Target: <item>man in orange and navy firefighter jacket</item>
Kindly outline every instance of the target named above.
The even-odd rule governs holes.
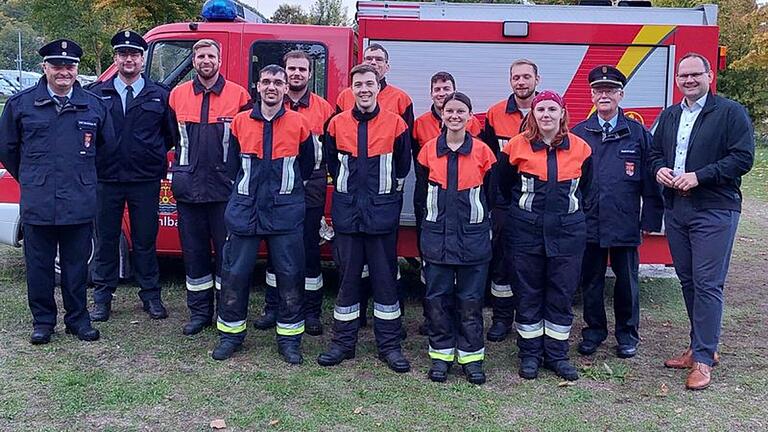
[[[246,332],[246,323],[252,277],[262,239],[267,243],[277,282],[279,301],[276,326],[278,351],[287,363],[300,364],[303,360],[300,349],[301,338],[304,331],[303,301],[304,267],[303,225],[305,214],[305,183],[320,160],[316,156],[310,125],[303,115],[283,107],[287,84],[287,74],[280,65],[268,65],[260,70],[257,85],[259,103],[250,111],[236,115],[232,124],[232,142],[234,147],[240,148],[240,166],[235,182],[235,188],[226,207],[225,219],[228,236],[223,253],[221,302],[218,308],[217,327],[220,333],[220,342],[211,355],[216,360],[228,359],[242,346]]]
[[[373,43],[366,48],[363,54],[363,60],[362,64],[370,65],[376,70],[380,79],[380,85],[381,89],[377,97],[377,102],[380,108],[386,110],[390,111],[401,116],[410,130],[413,128],[414,120],[413,105],[412,100],[409,95],[399,88],[387,83],[385,76],[390,71],[389,56],[388,52],[381,44]],[[336,111],[339,112],[350,110],[355,106],[356,100],[353,89],[347,88],[342,91],[337,98]]]
[[[483,369],[484,354],[482,309],[489,262],[491,257],[491,225],[489,216],[494,189],[490,187],[492,165],[497,161],[491,149],[468,132],[467,127],[472,116],[471,100],[463,93],[454,93],[446,97],[441,112],[445,130],[424,145],[418,156],[418,160],[428,177],[427,208],[421,231],[422,252],[427,286],[425,304],[429,330],[429,355],[433,363],[428,375],[431,381],[444,382],[455,358],[461,364],[468,382],[482,385],[486,379]]]
[[[350,72],[356,107],[335,116],[329,123],[324,143],[325,158],[334,184],[332,216],[335,231],[334,254],[339,269],[340,287],[334,311],[334,334],[329,350],[318,357],[318,363],[324,366],[332,366],[354,357],[361,310],[361,275],[364,263],[368,263],[373,288],[374,306],[374,331],[380,358],[395,372],[407,372],[411,366],[401,351],[401,311],[396,284],[397,265],[396,242],[404,181],[410,169],[410,133],[406,124],[399,116],[383,109],[376,103],[380,87],[377,70],[369,65],[357,65]]]
[[[526,117],[530,110],[532,100],[536,93],[536,88],[540,81],[537,64],[527,59],[517,59],[510,65],[510,85],[513,92],[508,98],[497,103],[488,109],[484,128],[481,137],[495,152],[497,156],[508,140],[523,131]],[[493,310],[492,323],[487,333],[487,341],[498,342],[505,340],[513,326],[515,313],[515,301],[511,284],[511,271],[505,263],[502,232],[509,203],[505,201],[502,196],[497,196],[492,218],[493,230],[493,257],[490,267],[491,291]]]
[[[294,50],[285,54],[283,58],[288,84],[285,100],[285,108],[303,114],[309,122],[312,134],[317,163],[305,187],[306,207],[304,226],[305,269],[304,291],[305,333],[316,336],[323,334],[323,327],[320,319],[321,313],[323,280],[320,263],[320,227],[325,207],[327,183],[327,166],[320,162],[322,155],[322,146],[320,140],[324,132],[324,128],[330,118],[334,113],[333,107],[323,98],[309,90],[308,86],[312,75],[312,62],[306,51]],[[271,263],[269,261],[266,276],[264,315],[253,321],[254,327],[264,330],[274,327],[276,323],[278,304],[277,284]]]
[[[519,334],[518,344],[521,363],[519,375],[527,380],[536,378],[541,363],[566,380],[578,380],[578,373],[568,360],[568,343],[573,317],[571,304],[578,285],[586,239],[585,207],[591,206],[590,187],[592,179],[591,149],[585,141],[568,131],[565,105],[560,95],[552,91],[543,91],[534,97],[530,118],[523,133],[512,138],[501,153],[499,161],[499,190],[510,205],[504,232],[505,259],[512,262],[517,302],[515,325]]]
[[[175,158],[170,170],[172,177],[172,190],[177,204],[179,233],[186,274],[187,304],[190,311],[190,320],[183,328],[184,335],[194,335],[211,325],[214,313],[214,287],[220,289],[221,252],[226,235],[224,224],[224,210],[232,190],[232,185],[237,167],[237,149],[230,146],[230,125],[235,115],[250,106],[248,91],[235,83],[227,80],[218,72],[221,65],[220,47],[216,41],[203,39],[193,45],[193,66],[197,73],[195,78],[174,88],[170,95],[169,104],[178,126],[178,132]],[[211,266],[211,243],[214,249],[215,265]]]

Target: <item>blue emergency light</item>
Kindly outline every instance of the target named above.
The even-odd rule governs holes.
[[[237,17],[237,10],[236,6],[232,0],[207,0],[203,5],[201,15],[205,21],[213,22],[214,21],[234,21]]]

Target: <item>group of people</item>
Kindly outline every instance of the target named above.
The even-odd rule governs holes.
[[[303,50],[286,53],[282,65],[267,65],[257,73],[256,96],[220,75],[221,51],[216,40],[202,39],[193,45],[194,78],[170,90],[143,74],[146,40],[132,31],[121,31],[112,38],[117,75],[86,90],[75,81],[81,49],[74,41],[58,40],[41,47],[44,74],[37,86],[10,98],[0,119],[0,161],[20,184],[29,305],[33,316],[32,344],[48,344],[55,326],[54,260],[59,250],[66,331],[87,342],[100,338],[91,321],[108,321],[118,276],[121,218],[128,205],[133,264],[144,309],[153,320],[169,316],[161,299],[155,245],[160,180],[166,175],[166,152],[176,149],[169,175],[177,207],[190,317],[182,331],[190,337],[215,323],[221,337],[211,356],[224,361],[241,349],[246,334],[249,298],[255,265],[263,241],[269,254],[265,313],[252,324],[257,328],[276,328],[278,352],[288,364],[302,364],[301,335],[322,335],[319,234],[329,176],[332,181],[333,256],[340,274],[330,346],[316,361],[331,367],[354,357],[359,328],[366,322],[369,298],[373,296],[373,327],[379,358],[397,373],[411,370],[403,351],[403,294],[396,249],[405,178],[413,165],[416,176],[414,204],[425,291],[423,328],[429,339],[430,381],[444,382],[456,361],[470,383],[485,383],[483,305],[489,285],[494,313],[486,339],[499,342],[516,331],[521,378],[535,379],[543,366],[566,380],[579,379],[568,353],[575,291],[583,290],[585,324],[577,351],[591,356],[609,336],[603,296],[608,259],[616,277],[614,301],[616,356],[627,359],[637,354],[639,340],[638,248],[642,233],[661,231],[663,218],[691,324],[690,344],[685,353],[664,363],[669,367],[688,369],[687,388],[707,388],[715,364],[723,304],[722,292],[741,205],[740,179],[752,166],[754,147],[751,123],[744,107],[710,92],[713,72],[706,57],[690,52],[676,66],[676,83],[684,99],[661,112],[654,135],[620,109],[627,77],[612,65],[599,65],[588,74],[594,113],[570,130],[566,100],[555,91],[536,89],[542,80],[535,62],[518,58],[509,67],[511,95],[488,109],[484,125],[474,116],[472,102],[448,72],[436,72],[430,80],[431,110],[415,119],[410,96],[385,80],[390,67],[387,49],[374,43],[364,49],[363,62],[350,70],[351,87],[340,93],[335,107],[309,90],[313,61]],[[95,220],[94,308],[86,310],[87,258]]]

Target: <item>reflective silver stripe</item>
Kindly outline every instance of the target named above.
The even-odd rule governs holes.
[[[314,149],[314,157],[315,159],[314,170],[318,170],[320,167],[322,159],[322,144],[320,141],[318,135],[312,134],[313,145]]]
[[[483,222],[484,216],[484,209],[480,198],[481,186],[477,186],[469,190],[470,213],[470,217],[469,224],[477,224]]]
[[[251,174],[251,155],[247,154],[241,154],[241,168],[243,172],[243,176],[237,186],[237,190],[239,194],[244,195],[249,195],[249,186]]]
[[[393,320],[398,318],[401,316],[401,312],[399,302],[391,305],[384,305],[374,302],[374,317],[385,320]]]
[[[314,278],[305,277],[305,285],[304,287],[306,291],[317,291],[323,287],[323,277],[321,273],[320,275]]]
[[[534,189],[534,178],[521,175],[521,190],[522,194],[519,201],[519,208],[528,211],[532,211],[532,205],[535,194]]]
[[[295,174],[294,167],[296,156],[290,156],[283,158],[281,186],[279,194],[290,194],[294,188],[295,180]]]
[[[484,360],[484,347],[478,350],[473,352],[468,352],[457,349],[458,359],[459,364],[464,364],[472,362]]]
[[[509,139],[497,139],[499,147],[499,151],[503,151],[509,141]]]
[[[219,315],[217,318],[217,323],[229,328],[237,328],[245,325],[246,324],[246,320],[234,321],[230,322],[223,320]]]
[[[277,287],[276,276],[276,275],[268,270],[266,270],[265,273],[265,281],[268,286],[273,287]]]
[[[213,275],[209,274],[198,278],[192,278],[186,275],[186,286],[187,290],[192,291],[203,291],[211,288],[214,286]]]
[[[361,274],[361,278],[365,278],[370,276],[369,269],[368,265],[366,263],[363,267]]]
[[[338,158],[340,162],[339,171],[336,184],[336,190],[339,192],[346,193],[348,192],[348,188],[347,184],[349,175],[349,155],[339,153]]]
[[[405,184],[405,178],[397,178],[396,180],[397,184],[396,189],[398,192],[402,192]]]
[[[513,293],[510,284],[504,285],[499,285],[492,281],[491,286],[491,293],[494,297],[501,298],[513,297]]]
[[[351,321],[360,317],[360,304],[358,303],[353,305],[344,307],[336,305],[334,309],[334,319],[341,321]]]
[[[226,163],[228,158],[228,151],[230,142],[230,138],[231,122],[224,122],[223,125],[224,128],[223,133],[222,142],[223,158],[223,162]]]
[[[576,193],[580,180],[581,179],[577,178],[571,180],[571,184],[568,196],[569,198],[569,207],[568,214],[576,212],[579,208],[579,203],[577,198]]]
[[[516,328],[521,337],[525,339],[530,339],[538,337],[543,336],[544,332],[544,320],[534,324],[523,324],[516,322],[515,323]]]
[[[438,354],[440,357],[445,356],[449,357],[453,357],[455,353],[455,348],[440,349],[436,349],[434,348],[430,345],[427,351],[431,354]]]
[[[189,141],[185,122],[178,122],[178,128],[180,136],[179,149],[179,165],[184,166],[189,165]]]
[[[555,324],[544,319],[544,334],[554,339],[563,341],[564,340],[568,340],[570,333],[571,329],[570,325],[567,326]]]
[[[216,277],[215,275],[215,282],[214,280],[215,289],[220,290],[221,290],[222,285],[221,284],[221,277],[217,275]]]
[[[283,329],[288,329],[292,330],[294,329],[298,329],[304,326],[306,321],[302,320],[300,322],[294,323],[282,323],[278,321],[276,322],[276,326]]]
[[[439,190],[439,186],[431,184],[428,185],[427,198],[426,202],[427,204],[427,209],[426,220],[432,222],[436,222],[437,220],[439,210],[438,203]]]
[[[391,192],[392,186],[392,167],[393,153],[387,153],[379,156],[379,194],[386,194]]]

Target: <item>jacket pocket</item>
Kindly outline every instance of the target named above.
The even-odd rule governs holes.
[[[372,205],[367,209],[370,223],[376,229],[386,230],[391,229],[396,229],[399,224],[399,219],[402,203],[402,195],[399,193],[374,195],[372,198]]]
[[[543,230],[540,217],[533,213],[520,210],[513,207],[508,214],[508,220],[503,229],[509,233],[515,246],[540,246],[543,242]]]
[[[332,201],[331,212],[332,224],[335,228],[344,232],[349,232],[355,229],[356,222],[358,221],[358,213],[355,196],[351,194],[334,191],[332,195]]]
[[[580,211],[572,214],[562,215],[560,219],[561,225],[561,229],[557,241],[559,253],[563,255],[577,254],[582,253],[586,244],[586,231],[585,214]]]
[[[22,122],[22,138],[23,142],[22,149],[22,153],[31,157],[47,154],[50,148],[50,144],[48,140],[50,129],[50,121],[28,121],[26,122]]]
[[[424,221],[421,230],[420,241],[422,256],[424,260],[438,263],[443,261],[445,251],[444,247],[445,245],[445,228],[443,223],[439,223]]]
[[[257,215],[255,199],[251,196],[234,193],[231,196],[227,204],[224,217],[226,228],[231,232],[241,235],[251,235],[255,234],[257,219]]]
[[[470,263],[490,261],[491,255],[491,228],[490,223],[485,222],[480,224],[461,224],[460,230],[461,232],[460,244],[462,248],[461,253],[462,261]]]
[[[273,205],[271,211],[271,217],[268,223],[271,230],[278,231],[288,231],[296,229],[302,225],[304,219],[305,205],[303,194],[297,193],[291,194],[275,195]]]

